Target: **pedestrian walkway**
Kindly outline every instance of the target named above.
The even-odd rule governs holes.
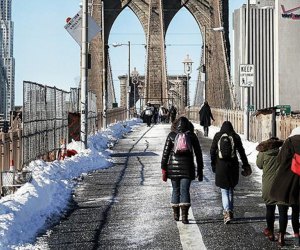
[[[160,160],[165,140],[170,128],[170,124],[163,124],[155,125],[149,128],[144,124],[127,135],[114,147],[112,155],[112,166],[89,174],[81,181],[75,190],[70,205],[70,210],[53,226],[39,237],[35,245],[36,249],[163,249],[253,249],[276,249],[276,243],[268,241],[261,232],[265,226],[264,213],[265,209],[261,198],[260,185],[257,181],[256,172],[250,177],[240,177],[240,182],[235,191],[235,218],[233,222],[224,226],[223,221],[220,191],[214,186],[214,175],[211,170],[209,152],[211,140],[198,134],[204,157],[204,182],[193,181],[191,188],[192,208],[190,214],[190,224],[186,225],[173,220],[170,204],[171,186],[170,180],[166,183],[161,180]],[[288,248],[294,248],[291,241],[287,240]]]

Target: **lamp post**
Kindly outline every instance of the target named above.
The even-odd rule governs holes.
[[[144,87],[140,82],[137,87],[138,89],[139,96],[140,102],[140,112],[139,110],[140,115],[141,115],[143,108],[142,101],[140,100],[144,98]]]
[[[203,31],[203,62],[202,71],[204,75],[204,80],[203,97],[204,101],[206,101],[207,97],[207,62],[206,41],[206,34],[207,30],[210,31],[218,32],[222,32],[224,31],[224,27],[220,26],[222,27],[208,28],[205,27],[207,26],[204,26]]]
[[[127,84],[126,90],[127,92],[126,103],[127,115],[127,119],[131,118],[130,117],[130,86],[130,53],[131,47],[130,42],[129,40],[127,44],[123,43],[112,43],[113,47],[117,47],[125,45],[129,46],[128,47],[128,67]]]
[[[136,84],[137,84],[139,80],[138,77],[139,79],[139,74],[137,70],[136,71],[136,67],[134,67],[134,69],[131,73],[133,86],[134,88],[134,115],[136,112]]]
[[[249,112],[248,108],[250,101],[250,89],[249,87],[245,87],[244,90],[244,134],[246,139],[249,140]],[[249,64],[249,40],[249,24],[250,26],[249,20],[250,4],[250,0],[247,0],[246,11],[246,28],[245,35],[246,33],[245,44],[245,60],[246,64]]]
[[[190,106],[189,95],[189,76],[192,72],[192,67],[193,61],[190,59],[188,53],[186,59],[185,58],[183,62],[184,66],[184,72],[187,76],[187,96],[186,94],[187,98],[187,106]]]

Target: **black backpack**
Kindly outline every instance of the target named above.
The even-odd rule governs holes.
[[[234,141],[232,136],[227,135],[229,134],[223,133],[218,142],[218,155],[220,159],[230,159],[235,157]]]

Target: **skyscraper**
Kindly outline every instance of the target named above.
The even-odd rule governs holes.
[[[0,105],[0,114],[2,113],[5,119],[10,111],[14,110],[15,92],[15,61],[13,55],[13,29],[14,31],[13,23],[11,20],[11,4],[12,0],[1,0],[0,13],[0,55],[1,59],[0,66],[0,97],[4,96],[5,98],[1,98]]]
[[[248,62],[246,62],[246,5],[244,5],[239,9],[235,10],[233,16],[234,42],[234,70],[233,75],[235,86],[235,90],[240,108],[244,108],[245,103],[243,89],[245,87],[240,87],[239,66],[245,64],[253,64],[255,68],[255,82],[253,87],[250,87],[249,95],[249,101],[248,105],[254,106],[254,109],[261,109],[274,106],[275,102],[275,98],[274,94],[275,90],[274,81],[274,1],[262,0],[258,1],[250,1],[249,20],[249,39]]]

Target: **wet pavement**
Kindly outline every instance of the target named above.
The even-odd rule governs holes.
[[[149,128],[144,124],[127,135],[115,145],[112,156],[113,166],[108,168],[90,173],[81,180],[74,191],[70,204],[70,209],[51,227],[37,238],[35,249],[160,249],[277,249],[276,242],[270,242],[262,234],[265,224],[264,213],[265,209],[261,196],[258,172],[254,171],[250,177],[240,177],[240,182],[235,191],[235,202],[234,219],[230,224],[224,225],[223,221],[220,191],[214,184],[214,175],[211,170],[209,152],[211,140],[198,134],[204,157],[204,182],[193,181],[191,188],[192,207],[190,224],[186,225],[173,220],[170,206],[171,184],[169,179],[167,183],[162,182],[160,165],[161,155],[167,134],[170,130],[170,124],[163,124],[155,125]],[[295,249],[291,235],[287,235],[287,249]],[[203,239],[203,243],[199,242]]]

